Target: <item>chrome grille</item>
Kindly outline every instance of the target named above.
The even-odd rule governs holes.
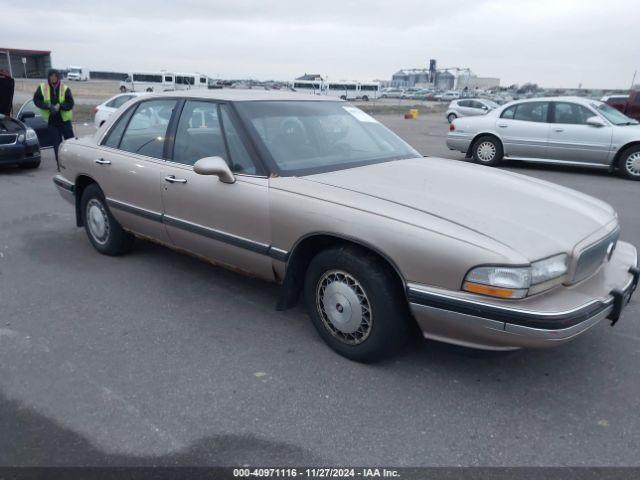
[[[16,134],[0,134],[0,145],[7,145],[16,143],[18,135]]]
[[[602,264],[607,258],[609,247],[612,243],[615,250],[620,232],[618,228],[612,233],[588,247],[580,253],[573,276],[572,283],[577,283],[591,276]]]

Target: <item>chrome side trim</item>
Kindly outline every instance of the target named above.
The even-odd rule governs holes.
[[[523,161],[527,162],[548,164],[563,165],[580,166],[587,167],[608,169],[611,166],[608,164],[602,164],[598,163],[584,162],[564,160],[546,159],[540,158],[518,157],[505,155],[504,159],[507,160]]]
[[[73,193],[75,192],[75,184],[72,182],[59,175],[56,175],[53,179],[54,184],[58,187],[62,189],[70,192]]]
[[[261,254],[268,255],[271,247],[266,244],[258,242],[242,237],[218,230],[176,218],[165,214],[161,217],[163,223],[197,234],[235,246]]]
[[[162,222],[163,214],[158,212],[153,211],[142,208],[123,202],[110,198],[106,198],[108,205],[113,208],[132,214],[137,215],[152,221]]]
[[[284,262],[288,262],[287,261],[289,257],[289,253],[288,251],[271,246],[269,249],[269,255],[273,258],[280,261]]]
[[[120,201],[110,198],[106,198],[108,205],[113,208],[154,221],[162,223],[196,234],[200,235],[260,254],[269,256],[274,259],[285,262],[288,260],[289,252],[285,250],[226,232],[183,220],[172,216],[142,208]]]

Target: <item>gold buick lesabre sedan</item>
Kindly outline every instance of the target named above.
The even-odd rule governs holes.
[[[137,97],[121,107],[93,137],[66,140],[60,150],[60,173],[53,179],[63,197],[75,206],[77,225],[84,227],[91,243],[101,254],[116,255],[130,251],[135,237],[144,237],[244,273],[282,284],[276,309],[292,308],[302,296],[316,330],[331,348],[352,360],[373,361],[397,352],[416,324],[425,337],[464,346],[492,350],[553,346],[569,340],[605,320],[616,323],[638,284],[637,251],[632,245],[618,240],[621,231],[616,212],[602,201],[552,183],[468,163],[424,157],[369,115],[345,102],[310,95],[249,91],[216,90],[205,92],[175,92]]]

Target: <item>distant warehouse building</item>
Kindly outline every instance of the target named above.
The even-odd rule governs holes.
[[[500,79],[492,77],[479,77],[474,75],[468,76],[462,75],[458,77],[457,85],[457,89],[460,90],[464,89],[466,86],[470,90],[477,89],[486,90],[490,90],[496,88],[500,86]]]
[[[15,78],[45,78],[48,70],[51,68],[51,52],[43,50],[32,50],[12,48],[0,48],[0,70],[6,70]]]

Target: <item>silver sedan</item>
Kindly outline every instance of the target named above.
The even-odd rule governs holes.
[[[553,97],[532,99],[512,102],[494,110],[483,116],[459,118],[451,123],[446,145],[452,150],[459,150],[480,164],[495,166],[504,159],[544,163],[577,165],[618,171],[624,177],[634,180],[640,180],[640,127],[638,123],[601,101],[575,97]]]

